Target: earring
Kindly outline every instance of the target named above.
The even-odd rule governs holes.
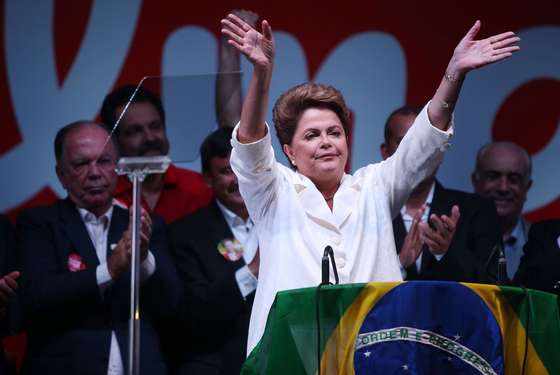
[[[296,166],[295,160],[292,159],[290,160],[292,165],[295,166]]]

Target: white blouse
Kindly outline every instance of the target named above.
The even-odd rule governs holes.
[[[232,137],[231,165],[238,179],[240,190],[252,219],[257,227],[260,252],[259,280],[251,316],[248,341],[248,354],[255,347],[263,334],[269,310],[278,291],[317,286],[321,281],[321,260],[324,249],[328,244],[334,249],[335,259],[341,283],[402,280],[392,229],[392,219],[399,211],[411,191],[419,182],[432,173],[441,162],[453,133],[453,125],[445,132],[432,126],[429,121],[426,106],[418,116],[393,156],[384,161],[361,168],[353,175],[344,175],[339,188],[334,197],[332,212],[319,191],[307,177],[276,162],[268,127],[266,136],[260,140],[249,144],[242,144],[237,141],[238,125],[234,130]]]

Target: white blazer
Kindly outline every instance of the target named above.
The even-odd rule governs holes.
[[[427,105],[418,116],[393,156],[384,161],[361,168],[353,175],[344,175],[339,188],[334,197],[332,212],[321,194],[309,178],[276,162],[268,127],[266,136],[257,142],[243,145],[237,141],[237,125],[232,136],[231,165],[238,179],[240,190],[258,232],[260,255],[259,279],[251,316],[248,341],[248,354],[255,347],[263,334],[269,310],[278,291],[317,286],[321,281],[321,258],[326,245],[332,246],[341,283],[402,280],[392,229],[392,219],[399,211],[413,188],[440,164],[453,132],[453,125],[445,132],[433,127],[428,120]]]

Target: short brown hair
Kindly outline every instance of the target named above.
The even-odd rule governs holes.
[[[299,120],[304,111],[309,108],[323,108],[332,110],[339,118],[345,131],[345,135],[349,136],[349,112],[341,92],[334,87],[322,84],[314,83],[306,83],[295,86],[281,95],[276,102],[273,109],[273,119],[280,145],[291,144]]]

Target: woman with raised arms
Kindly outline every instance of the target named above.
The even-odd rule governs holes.
[[[333,247],[341,283],[402,280],[392,232],[392,218],[397,214],[413,188],[440,164],[453,132],[452,113],[463,82],[468,72],[511,56],[518,49],[519,38],[511,31],[480,40],[474,40],[480,29],[480,20],[476,22],[456,47],[438,88],[400,144],[394,155],[382,162],[365,166],[351,175],[344,173],[348,155],[349,111],[340,92],[331,86],[313,83],[306,83],[290,89],[277,100],[273,110],[273,119],[279,141],[293,168],[288,168],[276,162],[271,143],[270,130],[265,121],[275,50],[271,27],[266,20],[262,22],[262,34],[234,15],[230,14],[222,22],[222,33],[229,38],[228,42],[246,56],[253,66],[252,78],[243,106],[240,122],[234,130],[232,141],[231,165],[238,179],[241,193],[258,231],[260,255],[259,279],[249,328],[248,353],[255,347],[263,333],[269,309],[278,291],[319,285],[321,279],[321,257],[326,246]]]

